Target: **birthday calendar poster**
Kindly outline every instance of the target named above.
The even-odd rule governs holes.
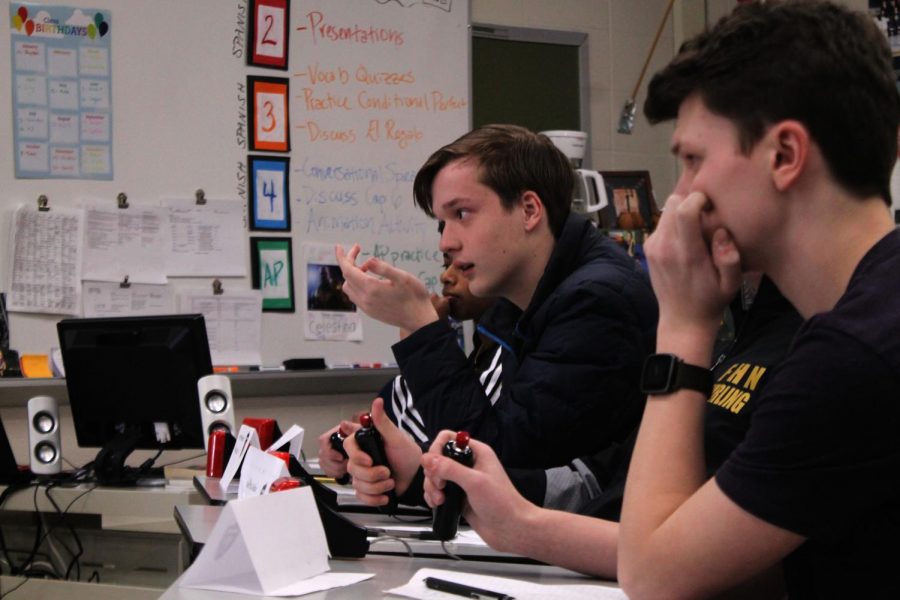
[[[32,179],[88,179],[111,180],[113,175],[111,68],[111,12],[102,10],[10,2],[11,71],[13,98],[13,137],[16,177]]]

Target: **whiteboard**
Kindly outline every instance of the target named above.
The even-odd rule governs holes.
[[[305,340],[302,320],[307,317],[303,248],[305,243],[360,243],[365,254],[378,256],[419,276],[433,290],[441,267],[436,225],[415,207],[411,194],[413,175],[430,153],[468,130],[470,121],[469,44],[469,5],[467,0],[294,0],[290,5],[288,70],[247,66],[248,0],[70,0],[65,6],[110,10],[114,177],[111,181],[14,178],[9,1],[1,1],[5,24],[0,31],[0,106],[0,230],[7,233],[13,208],[47,194],[51,206],[78,206],[97,201],[115,204],[118,193],[125,192],[131,205],[158,205],[169,198],[193,198],[196,189],[203,189],[208,200],[243,200],[246,239],[240,240],[249,272],[251,235],[291,237],[296,312],[263,314],[262,363],[271,365],[292,357],[323,357],[332,362],[390,361],[390,345],[398,339],[396,330],[363,317],[361,342]],[[290,153],[269,156],[289,156],[291,232],[256,232],[247,230],[248,94],[247,75],[289,79]],[[11,313],[11,346],[21,352],[45,353],[58,344],[55,325],[60,316]],[[211,278],[169,278],[173,290],[211,286]],[[249,276],[221,278],[226,292],[251,288]],[[0,256],[0,282],[7,286],[8,256]]]

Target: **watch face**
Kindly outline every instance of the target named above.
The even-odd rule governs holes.
[[[668,354],[655,354],[647,357],[644,364],[641,381],[642,392],[646,394],[663,393],[671,391],[677,359],[674,355]]]

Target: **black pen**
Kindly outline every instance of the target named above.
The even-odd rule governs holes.
[[[436,590],[468,598],[477,599],[514,600],[514,597],[508,595],[500,592],[496,592],[449,581],[427,576],[424,581],[427,588]]]

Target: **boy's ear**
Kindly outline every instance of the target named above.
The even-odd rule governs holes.
[[[534,231],[545,218],[545,208],[539,196],[534,192],[529,190],[524,192],[521,197],[520,205],[524,221],[525,231]]]
[[[774,125],[770,133],[772,146],[771,165],[774,186],[780,191],[784,191],[793,185],[806,168],[810,144],[810,137],[806,127],[797,121],[787,120]]]

